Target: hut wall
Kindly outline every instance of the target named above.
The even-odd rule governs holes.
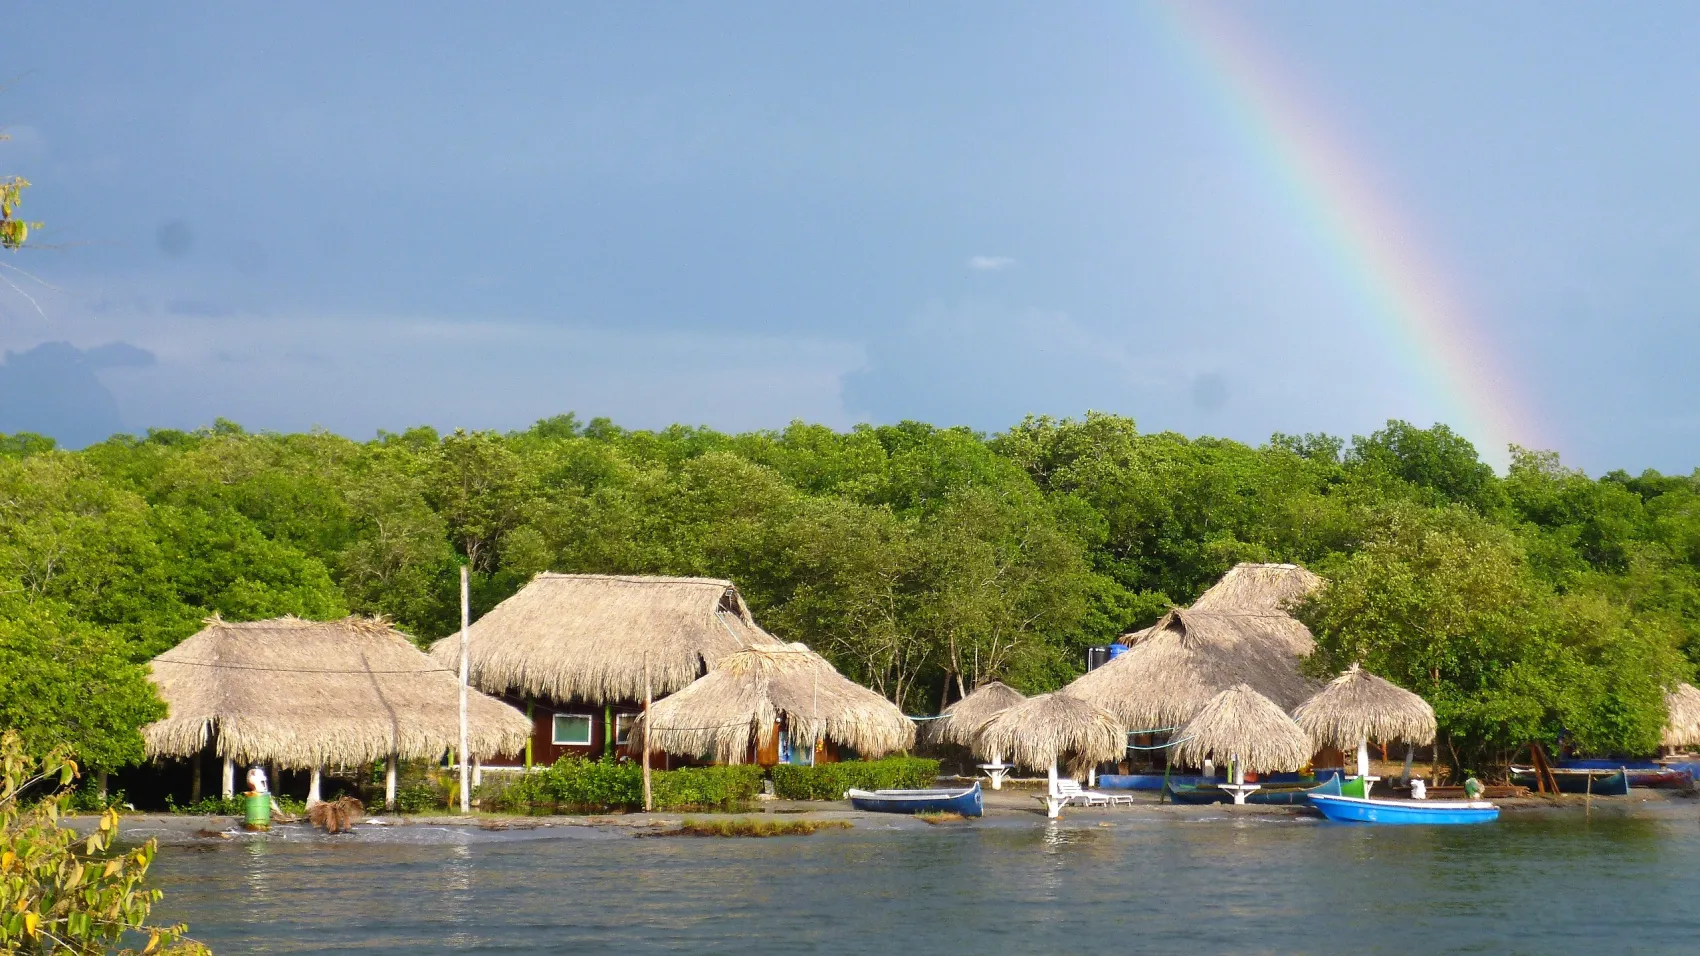
[[[621,743],[631,722],[642,712],[642,702],[628,701],[607,706],[570,702],[564,703],[548,700],[530,701],[532,717],[532,758],[534,766],[549,766],[567,755],[595,761],[609,753],[609,734],[615,734],[611,753],[617,759],[641,760],[641,753]],[[556,716],[581,719],[588,724],[588,743],[556,743]],[[652,750],[651,765],[656,769],[673,769],[691,762]],[[526,754],[521,752],[490,759],[486,767],[524,767]],[[527,700],[503,696],[503,700],[524,712],[527,707]]]

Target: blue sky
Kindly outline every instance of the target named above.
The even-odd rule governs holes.
[[[0,285],[0,430],[41,429],[76,444],[117,428],[194,427],[221,415],[258,429],[326,428],[359,437],[412,425],[510,429],[567,409],[637,427],[686,422],[730,429],[917,419],[997,431],[1028,413],[1120,412],[1156,429],[1263,441],[1272,431],[1365,433],[1391,417],[1433,422],[1447,407],[1364,313],[1342,273],[1164,29],[1154,8],[1131,4],[303,5],[36,5],[13,12],[0,170],[33,180],[25,208],[48,247],[4,259],[51,286],[5,271],[39,306]],[[1477,324],[1541,428],[1534,440],[1586,469],[1689,471],[1700,463],[1700,186],[1700,5],[1218,4],[1281,63],[1464,290]]]

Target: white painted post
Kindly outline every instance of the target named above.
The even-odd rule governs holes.
[[[462,565],[460,571],[461,623],[461,635],[459,681],[459,812],[466,815],[470,810],[470,791],[468,775],[468,757],[469,741],[468,714],[469,646],[469,572],[466,565]]]
[[[322,802],[321,777],[321,768],[318,764],[311,769],[309,788],[306,801],[307,806],[311,807]]]
[[[385,809],[392,811],[396,808],[396,800],[398,761],[397,755],[393,753],[386,758],[385,800]]]
[[[1367,739],[1360,739],[1357,751],[1357,776],[1368,778],[1369,775],[1369,760]]]
[[[472,767],[472,784],[473,788],[481,787],[482,779],[482,766],[480,757],[474,757]]]
[[[1050,765],[1048,773],[1048,792],[1046,800],[1047,814],[1048,818],[1059,818],[1063,801],[1059,794],[1057,764],[1054,758]]]
[[[232,799],[235,792],[235,768],[233,759],[227,756],[223,759],[222,770],[221,792],[224,799]]]

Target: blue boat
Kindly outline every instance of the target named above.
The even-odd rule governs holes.
[[[956,813],[966,817],[981,817],[983,812],[981,785],[977,782],[965,789],[885,790],[870,791],[851,789],[845,792],[854,809],[870,812],[906,814],[929,813]]]
[[[1340,796],[1316,793],[1309,796],[1310,803],[1330,821],[1393,824],[1472,824],[1492,822],[1499,817],[1499,807],[1484,801],[1447,801],[1389,800]]]
[[[1158,791],[1164,789],[1166,783],[1182,786],[1197,786],[1205,782],[1205,778],[1195,774],[1177,774],[1166,776],[1160,773],[1154,774],[1098,774],[1096,787],[1100,789],[1141,790]]]

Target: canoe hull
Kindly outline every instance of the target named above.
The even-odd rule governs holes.
[[[1574,770],[1554,769],[1552,773],[1561,793],[1578,794],[1590,793],[1595,796],[1623,796],[1628,794],[1630,786],[1629,776],[1622,770],[1610,773],[1594,770]],[[1514,768],[1511,777],[1513,783],[1538,790],[1538,780],[1532,768]]]
[[[1255,791],[1247,795],[1246,804],[1301,806],[1307,804],[1309,795],[1314,793],[1338,794],[1342,791],[1339,777],[1331,776],[1328,780],[1315,787],[1269,787]],[[1174,802],[1181,804],[1203,805],[1232,802],[1230,795],[1213,784],[1198,786],[1172,786],[1166,789],[1167,796]]]
[[[846,794],[855,810],[912,815],[920,813],[956,813],[968,817],[980,817],[984,813],[981,786],[977,783],[964,790],[891,790],[867,791],[852,789]]]
[[[1479,801],[1395,801],[1320,794],[1314,794],[1309,797],[1311,803],[1323,816],[1332,821],[1382,824],[1455,825],[1488,823],[1497,820],[1500,809],[1493,804]]]

